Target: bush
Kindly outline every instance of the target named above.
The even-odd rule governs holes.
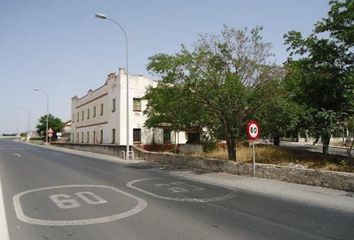
[[[40,140],[45,141],[45,137],[31,137],[30,140],[36,141]]]
[[[217,145],[217,142],[213,139],[209,137],[205,137],[201,140],[201,144],[203,148],[203,152],[210,152],[216,149]]]

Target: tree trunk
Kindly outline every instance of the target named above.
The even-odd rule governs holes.
[[[273,136],[273,140],[274,146],[279,146],[280,144],[280,138],[278,134],[276,134]]]
[[[331,136],[330,130],[329,129],[325,129],[322,134],[322,139],[323,145],[322,149],[324,154],[327,154],[329,149],[329,145]]]
[[[351,157],[351,150],[353,149],[354,143],[354,139],[353,139],[348,149],[348,157]]]
[[[316,136],[316,138],[314,142],[313,143],[314,146],[318,141],[320,136],[318,136],[320,135]]]
[[[236,161],[236,156],[235,141],[234,139],[227,139],[226,142],[227,142],[228,158],[229,160]]]

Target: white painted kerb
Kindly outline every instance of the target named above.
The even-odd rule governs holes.
[[[0,183],[0,239],[3,240],[9,240],[9,238],[7,224],[5,209],[4,198],[3,199],[2,189],[1,180]]]

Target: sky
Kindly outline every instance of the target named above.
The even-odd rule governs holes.
[[[30,128],[34,130],[40,116],[46,114],[46,101],[44,93],[32,91],[36,88],[41,88],[49,94],[49,112],[65,121],[71,118],[71,98],[76,95],[82,96],[90,89],[94,89],[104,84],[108,74],[125,66],[125,47],[124,36],[118,27],[111,22],[94,18],[95,13],[104,13],[123,25],[128,35],[129,49],[129,73],[152,76],[146,69],[148,58],[158,53],[173,54],[179,50],[182,43],[189,47],[197,40],[200,33],[219,34],[224,24],[240,29],[245,27],[252,28],[258,25],[264,27],[262,34],[265,41],[272,43],[272,50],[276,57],[270,60],[280,65],[287,59],[286,45],[284,46],[283,35],[291,30],[297,30],[306,35],[311,32],[315,23],[326,15],[329,9],[328,0],[124,0],[0,0],[0,133],[14,133],[18,130],[27,131],[27,109],[30,109]]]

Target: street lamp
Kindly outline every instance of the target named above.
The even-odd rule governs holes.
[[[129,149],[129,112],[129,88],[128,69],[128,39],[127,34],[125,30],[121,24],[115,20],[102,14],[98,13],[96,13],[95,16],[96,18],[105,20],[109,20],[116,24],[122,31],[124,33],[126,46],[126,75],[127,87],[126,91],[127,99],[126,97],[127,104],[126,109],[127,107],[126,118],[126,123],[127,121],[126,128],[126,159],[128,159]]]
[[[36,91],[44,93],[46,96],[47,107],[46,122],[46,139],[45,143],[48,144],[48,133],[49,117],[49,96],[47,92],[41,89],[35,88],[34,91]]]
[[[30,110],[29,108],[24,106],[20,106],[21,109],[25,109],[27,112],[27,130],[28,128],[27,134],[27,138],[29,141],[30,131]]]

